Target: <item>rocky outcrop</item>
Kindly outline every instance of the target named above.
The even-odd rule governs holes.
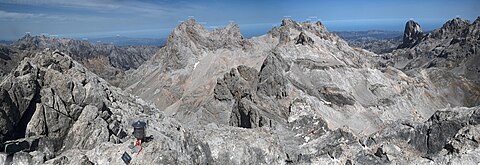
[[[103,142],[112,142],[117,143],[126,137],[125,128],[129,121],[122,121],[122,118],[118,118],[112,113],[120,110],[112,110],[121,106],[127,106],[136,112],[149,106],[143,105],[127,105],[135,100],[108,85],[105,81],[99,78],[64,53],[46,50],[35,54],[34,58],[27,58],[21,62],[19,66],[7,76],[0,85],[2,102],[1,117],[2,124],[1,141],[5,147],[4,152],[11,153],[22,151],[30,152],[36,150],[49,151],[50,155],[47,159],[51,158],[56,153],[73,148],[84,149],[90,149]],[[24,138],[28,139],[35,138],[35,142],[30,142],[19,140]],[[20,141],[15,143],[6,140],[15,140]]]
[[[406,23],[403,37],[403,43],[397,47],[400,49],[405,48],[410,48],[414,46],[420,42],[423,38],[424,34],[423,36],[422,30],[419,24],[416,22],[412,20],[410,20]]]
[[[426,121],[422,123],[401,121],[397,123],[393,123],[377,133],[370,137],[365,137],[361,142],[362,146],[371,149],[375,152],[373,156],[386,162],[384,163],[411,163],[415,162],[423,164],[428,163],[446,164],[459,161],[460,157],[468,158],[461,161],[472,163],[480,161],[479,157],[473,157],[470,155],[478,154],[479,151],[477,146],[478,142],[466,139],[476,138],[475,131],[478,126],[478,107],[473,108],[457,108],[441,110],[437,112]],[[463,140],[466,144],[460,145],[471,150],[466,150],[462,148],[457,143]],[[462,138],[467,135],[466,130],[471,130],[473,134],[467,138]]]
[[[290,66],[286,63],[282,57],[276,54],[268,55],[264,61],[262,65],[260,70],[259,77],[258,92],[263,95],[268,96],[274,97],[278,99],[284,98],[288,95],[286,87],[287,82],[287,78],[284,77],[283,74],[288,71]]]
[[[260,72],[252,68],[242,65],[224,75],[223,79],[218,79],[217,84],[214,90],[215,95],[214,96],[218,101],[229,102],[234,102],[229,122],[230,125],[246,128],[253,128],[265,126],[272,126],[272,120],[270,115],[276,115],[275,117],[285,118],[285,111],[283,107],[272,111],[269,107],[276,105],[256,105],[255,102],[263,102],[264,97],[269,97],[281,99],[282,97],[286,97],[286,79],[280,76],[284,71],[285,64],[282,64],[280,60],[273,55],[269,55],[265,61]]]
[[[2,119],[11,125],[2,131],[3,141],[11,139],[16,139],[24,137],[46,135],[51,138],[62,140],[67,134],[71,125],[77,120],[81,113],[84,106],[90,104],[97,106],[103,106],[103,101],[97,100],[100,94],[91,93],[90,82],[99,80],[91,80],[85,74],[86,68],[81,67],[69,57],[59,52],[47,52],[37,53],[36,58],[24,60],[1,84],[3,101],[2,105],[10,105],[2,109],[5,115]]]

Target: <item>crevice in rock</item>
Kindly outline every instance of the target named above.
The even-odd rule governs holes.
[[[36,87],[34,95],[28,106],[26,110],[19,121],[19,122],[16,126],[13,132],[10,140],[13,140],[23,138],[25,137],[26,129],[26,128],[32,117],[35,112],[36,108],[36,104],[40,102],[40,97],[39,92],[40,94],[40,89]],[[36,86],[40,86],[37,84],[36,84]],[[34,82],[37,83],[38,83],[39,82]]]
[[[43,124],[44,122],[45,134],[48,138],[49,134],[49,130],[47,122],[46,113],[45,107],[42,106],[42,110],[43,116],[44,120],[43,118],[44,121]]]

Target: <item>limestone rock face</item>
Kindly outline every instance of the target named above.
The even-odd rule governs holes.
[[[403,43],[397,48],[410,48],[414,46],[420,42],[423,38],[423,35],[422,30],[419,24],[416,22],[412,20],[410,20],[406,23],[403,38]]]

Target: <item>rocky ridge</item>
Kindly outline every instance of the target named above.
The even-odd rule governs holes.
[[[85,41],[63,38],[57,38],[42,36],[32,36],[29,33],[9,46],[4,46],[4,50],[8,49],[10,51],[4,51],[3,55],[14,59],[12,60],[2,59],[3,62],[13,66],[2,68],[3,74],[6,74],[17,65],[20,60],[27,56],[34,55],[36,51],[41,51],[46,48],[63,52],[68,54],[75,60],[80,62],[90,70],[114,85],[118,85],[123,78],[125,70],[135,69],[152,56],[159,47],[151,46],[125,46],[121,47],[113,45],[103,44],[92,44],[87,41]]]

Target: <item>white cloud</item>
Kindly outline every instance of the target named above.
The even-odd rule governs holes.
[[[4,0],[3,3],[15,4],[24,5],[45,5],[61,7],[83,8],[104,9],[113,9],[118,8],[118,5],[117,5],[110,3],[106,3],[104,2],[109,2],[111,1],[99,0],[98,1],[92,0],[77,1],[53,0]]]
[[[0,19],[13,20],[23,19],[38,18],[43,17],[46,15],[42,14],[24,13],[10,12],[0,10]]]
[[[0,11],[0,20],[6,21],[10,21],[29,20],[34,20],[38,22],[38,21],[47,20],[64,21],[68,19],[65,17],[57,16],[53,15],[49,15],[40,13],[28,13],[12,12],[1,10]]]
[[[21,5],[31,5],[36,6],[40,5],[56,7],[63,8],[73,8],[78,9],[93,10],[99,12],[112,12],[129,13],[133,12],[140,13],[162,15],[171,13],[173,9],[170,8],[168,3],[162,4],[159,2],[155,3],[151,3],[135,1],[126,1],[104,0],[79,0],[81,1],[73,0],[69,1],[61,0],[2,0],[1,4],[2,3],[14,4]],[[190,5],[186,5],[178,8],[195,8],[194,6]]]

